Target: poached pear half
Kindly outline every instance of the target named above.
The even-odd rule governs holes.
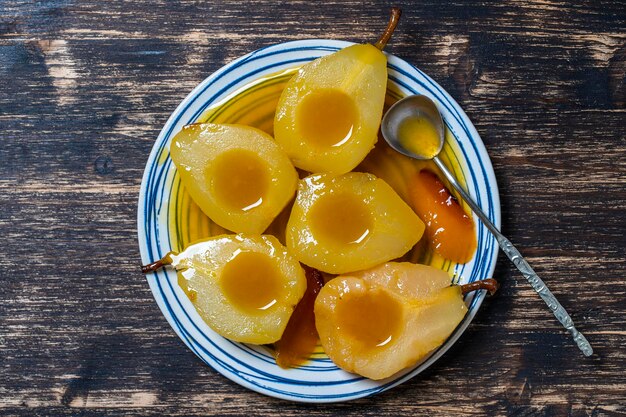
[[[287,153],[296,167],[311,172],[325,172],[342,173],[349,172],[361,162],[376,143],[378,130],[382,115],[387,83],[386,57],[380,50],[369,44],[353,45],[327,56],[319,58],[305,65],[291,78],[281,96],[277,108],[274,124],[274,138]]]
[[[390,262],[368,270],[337,277],[328,282],[319,293],[315,305],[316,325],[323,348],[332,361],[343,369],[377,380],[386,378],[408,367],[416,364],[445,341],[465,316],[467,309],[462,297],[463,289],[459,286],[450,286],[451,279],[446,272],[429,266],[409,263],[396,263]]]
[[[178,170],[182,182],[193,200],[212,221],[231,231],[239,233],[262,233],[293,197],[298,179],[296,171],[285,153],[267,133],[253,127],[231,124],[217,124],[205,123],[185,126],[173,139],[170,149],[171,157]]]
[[[280,339],[295,308],[306,290],[307,282],[304,271],[298,262],[275,237],[268,235],[251,235],[240,234],[216,236],[193,244],[180,253],[170,252],[162,259],[141,268],[144,273],[153,272],[169,264],[177,270],[179,286],[183,289],[201,317],[215,332],[233,341],[256,344],[273,343]]]
[[[351,171],[365,158],[376,142],[384,105],[387,83],[387,60],[382,51],[394,30],[401,10],[394,8],[388,27],[376,44],[356,44],[315,60],[305,65],[290,79],[279,100],[274,121],[274,137],[286,152],[296,167],[313,173],[326,172],[341,174]]]
[[[371,174],[354,172],[340,175],[327,174],[315,174],[307,177],[300,181],[296,199],[287,225],[286,238],[288,250],[301,262],[321,271],[333,274],[340,274],[365,269],[402,256],[418,242],[424,231],[425,225],[414,212],[387,183]]]

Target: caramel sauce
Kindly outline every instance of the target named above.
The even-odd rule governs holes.
[[[425,159],[431,159],[439,153],[440,143],[439,134],[434,124],[430,122],[427,118],[423,117],[416,118],[408,117],[401,121],[398,127],[398,138],[402,146],[407,150]]]
[[[320,237],[328,241],[341,245],[362,243],[369,234],[373,224],[373,220],[368,208],[363,201],[356,196],[351,194],[343,194],[328,194],[320,197],[316,204],[314,204],[308,217],[315,235]]]
[[[223,292],[233,306],[251,314],[258,313],[272,308],[281,297],[283,292],[280,273],[274,262],[265,254],[244,251],[235,254],[231,260],[225,265],[221,275],[220,282]]]
[[[410,191],[414,209],[426,224],[426,234],[432,245],[434,250],[446,258],[454,262],[465,263],[471,260],[476,249],[477,244],[473,221],[464,211],[457,201],[434,173],[428,170],[422,170],[415,177]]]
[[[280,340],[274,344],[277,364],[283,368],[294,367],[306,362],[318,343],[319,339],[315,324],[314,307],[315,300],[324,283],[323,276],[319,271],[306,267],[307,288],[303,297],[298,304],[295,309]]]
[[[208,167],[206,181],[211,184],[217,198],[227,206],[236,210],[247,211],[262,204],[271,180],[266,163],[254,153],[246,150],[237,149],[228,151],[221,155]]]
[[[331,89],[324,89],[307,94],[297,107],[297,118],[300,122],[299,132],[308,143],[321,148],[335,147],[340,146],[347,142],[351,137],[358,119],[358,112],[352,98],[339,90]]]
[[[356,342],[361,348],[369,350],[383,347],[394,341],[400,331],[400,327],[403,322],[403,311],[400,303],[385,291],[371,289],[361,295],[346,295],[342,302],[337,304],[337,317],[339,329]]]

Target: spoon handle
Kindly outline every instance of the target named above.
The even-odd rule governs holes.
[[[534,289],[544,301],[559,321],[571,335],[579,348],[585,356],[591,356],[593,353],[593,349],[583,334],[576,329],[570,316],[520,253],[515,247],[497,228],[489,219],[468,193],[462,188],[440,159],[436,156],[433,160],[437,166],[452,186],[458,192],[484,224],[495,237],[501,249],[524,276]]]

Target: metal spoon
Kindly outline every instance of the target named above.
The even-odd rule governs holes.
[[[415,95],[404,98],[390,108],[382,119],[381,130],[386,141],[395,150],[409,157],[417,159],[432,159],[449,182],[468,204],[476,215],[496,238],[502,250],[520,271],[547,305],[559,321],[569,332],[585,356],[593,355],[593,349],[585,337],[576,329],[570,316],[535,272],[509,240],[501,233],[469,195],[459,184],[441,160],[437,156],[443,147],[445,135],[444,126],[441,115],[436,106],[427,96]],[[400,126],[410,118],[426,118],[434,127],[439,137],[439,146],[436,151],[428,154],[413,152],[407,149],[403,142],[406,144],[406,139],[400,137]],[[411,144],[410,149],[418,149],[420,145]]]

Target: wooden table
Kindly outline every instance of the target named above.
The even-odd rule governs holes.
[[[142,172],[153,142],[170,113],[197,83],[234,58],[263,46],[295,39],[326,38],[373,42],[387,20],[389,2],[296,2],[283,6],[271,1],[92,1],[52,0],[44,2],[1,0],[0,11],[0,232],[4,240],[0,266],[0,415],[373,415],[428,415],[603,416],[626,415],[625,227],[626,223],[626,4],[617,1],[399,2],[405,13],[388,51],[414,63],[440,83],[462,105],[480,132],[494,164],[502,202],[503,228],[553,290],[596,349],[593,357],[585,358],[518,272],[501,255],[495,275],[502,284],[501,292],[484,304],[472,325],[451,350],[429,370],[385,394],[349,403],[314,407],[264,397],[236,385],[201,363],[179,340],[161,315],[141,273],[136,233],[136,207]]]

